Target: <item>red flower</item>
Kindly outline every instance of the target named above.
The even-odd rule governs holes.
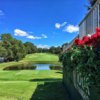
[[[83,40],[79,40],[78,43],[79,46],[83,46],[84,45],[84,41]]]
[[[89,43],[90,39],[90,37],[89,36],[85,36],[82,38],[82,42],[83,40],[85,44],[86,42],[86,44]]]
[[[78,45],[79,40],[80,41],[77,37],[74,41],[74,44]]]
[[[96,28],[96,33],[100,32],[100,28]]]
[[[91,37],[91,42],[92,46],[96,46],[98,43],[98,39],[97,32],[95,35],[94,33]]]
[[[95,33],[97,34],[97,37],[100,37],[100,32]]]
[[[74,44],[81,46],[85,45],[84,44],[84,41],[77,38],[76,40],[75,38]]]
[[[96,40],[97,38],[97,34],[93,34],[91,37],[92,40]]]

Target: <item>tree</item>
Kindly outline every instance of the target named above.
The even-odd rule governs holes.
[[[11,48],[15,57],[13,58],[17,61],[23,58],[24,56],[25,58],[26,52],[25,47],[23,43],[21,41],[14,39],[13,39],[12,43],[14,43],[14,46],[13,44]]]
[[[51,48],[50,46],[49,52],[55,54],[60,54],[61,52],[61,47],[60,46],[56,47],[52,46]]]
[[[56,49],[55,53],[57,54],[60,54],[61,52],[61,47],[59,45],[58,47],[56,47],[55,51]]]
[[[37,48],[37,52],[40,53],[42,53],[43,49],[41,48]]]
[[[2,42],[0,42],[0,57],[4,57],[5,58],[7,54],[6,49],[2,46]]]
[[[3,34],[1,35],[2,47],[6,50],[6,54],[7,53],[5,57],[6,57],[6,61],[15,61],[13,60],[17,61],[23,58],[24,56],[25,58],[26,52],[25,47],[23,43],[20,41],[14,38],[9,34]]]
[[[24,42],[24,45],[26,49],[26,51],[28,54],[35,53],[37,52],[37,48],[34,44],[30,42],[26,42],[25,44]]]

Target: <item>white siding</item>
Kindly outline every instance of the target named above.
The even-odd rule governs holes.
[[[85,34],[86,36],[86,19],[81,25],[79,31],[79,38],[82,38]],[[80,33],[81,33],[81,34],[80,35]]]
[[[94,34],[96,30],[97,27],[100,27],[100,4],[98,4],[93,8],[95,9],[91,9],[93,10],[88,14],[84,20],[80,25],[79,28],[80,26],[79,31],[79,38],[81,38],[86,35],[89,34]]]

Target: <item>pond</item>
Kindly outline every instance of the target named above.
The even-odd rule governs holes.
[[[19,65],[12,65],[5,68],[2,70],[62,70],[62,67],[58,65],[50,64],[31,64],[23,65],[25,64],[21,64]]]
[[[51,64],[34,64],[35,67],[36,65],[36,70],[50,70],[50,68],[49,68]]]

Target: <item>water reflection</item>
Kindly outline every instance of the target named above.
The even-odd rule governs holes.
[[[49,68],[51,64],[34,64],[35,67],[36,65],[36,70],[50,70],[50,68]]]

